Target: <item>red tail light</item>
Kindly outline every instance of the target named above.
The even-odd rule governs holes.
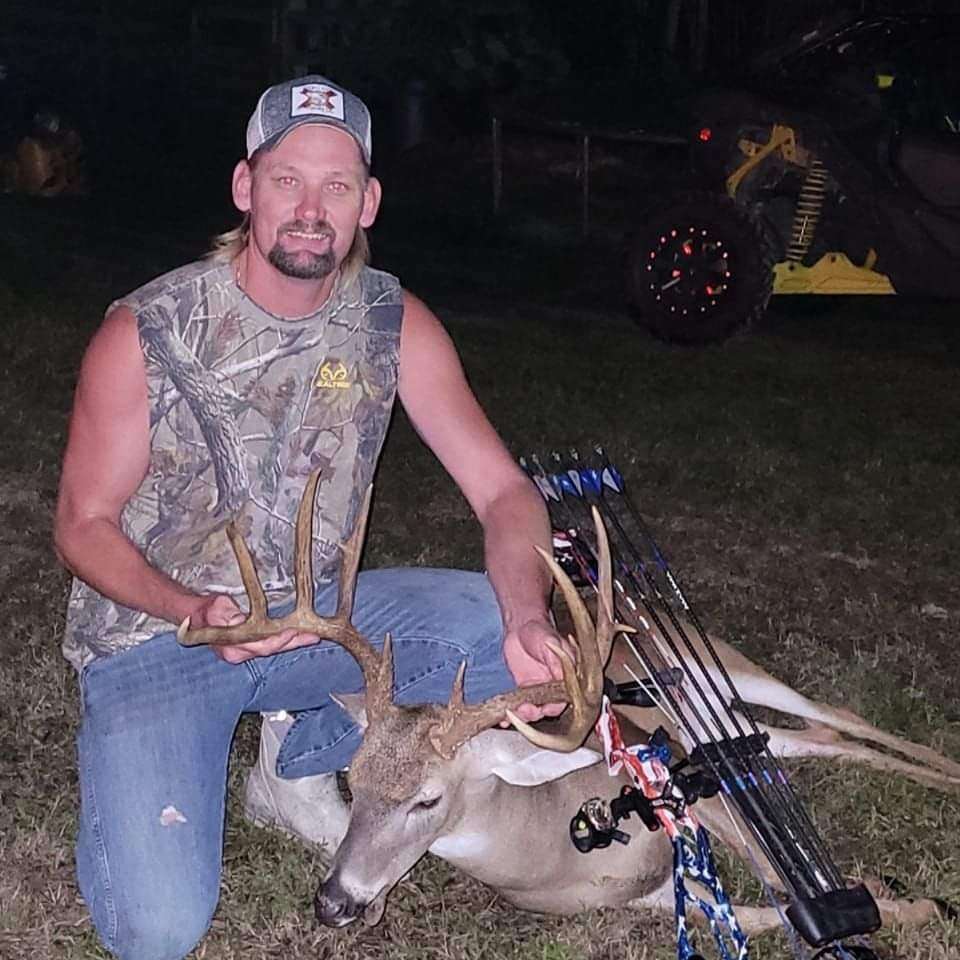
[[[700,141],[705,143],[710,141],[712,137],[712,130],[708,127],[704,127],[699,130],[698,134],[698,138]]]

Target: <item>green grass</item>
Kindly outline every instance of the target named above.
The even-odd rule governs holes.
[[[955,306],[848,299],[812,311],[803,304],[776,302],[762,330],[719,347],[690,352],[655,343],[641,333],[620,306],[614,284],[617,250],[604,244],[541,243],[484,219],[479,200],[466,216],[478,232],[455,260],[448,241],[457,228],[440,223],[413,241],[398,226],[374,238],[380,257],[438,309],[459,346],[475,392],[517,454],[600,441],[618,457],[629,485],[709,626],[802,692],[853,709],[886,728],[960,756],[958,624],[960,391]],[[80,244],[51,224],[62,208],[19,205],[7,198],[0,317],[5,343],[0,369],[0,586],[4,612],[0,658],[0,958],[102,958],[74,887],[72,851],[77,806],[72,744],[79,708],[74,678],[58,651],[67,583],[49,545],[58,466],[77,364],[84,345],[109,299],[183,258],[166,246],[119,247],[82,217]],[[651,960],[673,956],[671,924],[628,912],[600,912],[563,920],[520,913],[437,860],[423,861],[394,893],[380,927],[317,931],[310,910],[320,864],[296,843],[242,822],[236,799],[243,768],[255,756],[256,724],[243,722],[234,752],[222,900],[212,932],[194,956],[208,960],[279,958],[502,958],[506,960]],[[859,770],[805,762],[795,776],[842,867],[850,875],[897,874],[914,893],[960,899],[960,805],[955,798]],[[459,495],[398,413],[381,466],[365,562],[482,565],[478,530]],[[918,931],[886,931],[877,939],[885,956],[937,960],[960,957],[960,925],[940,922]],[[788,955],[782,935],[759,939],[752,955],[760,960]],[[731,864],[730,889],[755,896],[754,884]],[[200,235],[182,239],[184,248],[202,249]],[[420,509],[406,509],[415,491]]]

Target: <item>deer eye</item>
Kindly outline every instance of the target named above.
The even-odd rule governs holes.
[[[415,805],[415,809],[422,810],[429,810],[437,806],[442,796],[438,795],[437,796],[420,801]]]

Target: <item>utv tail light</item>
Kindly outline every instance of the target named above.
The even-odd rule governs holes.
[[[698,134],[698,138],[701,142],[705,143],[710,141],[712,137],[712,130],[708,127],[704,127],[699,130]]]

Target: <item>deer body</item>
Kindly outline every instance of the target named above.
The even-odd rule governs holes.
[[[610,778],[603,763],[595,761],[558,779],[529,785],[512,783],[501,778],[529,757],[530,745],[518,735],[505,731],[488,731],[472,740],[467,755],[461,815],[444,825],[443,832],[428,849],[492,888],[517,907],[543,913],[569,914],[600,906],[623,906],[658,889],[670,875],[672,850],[664,835],[647,831],[636,817],[622,827],[633,835],[629,845],[614,844],[584,856],[569,842],[568,823],[586,798],[613,795],[620,783]]]
[[[342,698],[343,705],[367,731],[348,772],[353,801],[349,826],[315,902],[317,917],[337,927],[362,916],[367,923],[380,919],[388,892],[429,849],[498,891],[518,908],[565,915],[593,907],[627,905],[673,911],[672,848],[663,831],[650,832],[636,816],[620,827],[631,834],[631,842],[580,854],[569,840],[569,822],[585,799],[612,796],[617,787],[599,753],[578,748],[592,728],[602,700],[604,663],[616,681],[627,679],[624,648],[613,651],[614,636],[634,631],[614,621],[610,548],[596,511],[598,599],[595,623],[567,575],[544,553],[573,621],[578,653],[576,663],[563,649],[555,648],[565,679],[503,694],[479,704],[464,704],[462,667],[447,706],[400,707],[394,703],[390,636],[386,637],[381,655],[353,626],[349,616],[370,496],[344,552],[337,612],[331,617],[319,617],[312,608],[311,523],[318,476],[315,472],[307,486],[296,522],[296,608],[283,621],[268,617],[265,595],[250,555],[236,529],[228,529],[250,602],[250,615],[241,625],[193,630],[184,622],[177,636],[184,643],[247,643],[287,627],[308,630],[345,646],[363,668],[366,694]],[[809,723],[807,731],[769,729],[771,750],[790,755],[817,755],[861,762],[943,789],[960,789],[960,765],[933,750],[883,732],[852,713],[809,700],[771,676],[729,645],[714,640],[720,661],[744,701],[795,715]],[[703,825],[742,856],[776,889],[779,881],[718,798],[698,802],[695,811]],[[534,730],[511,712],[524,702],[546,704],[566,699],[571,706],[549,731]],[[663,725],[681,745],[692,740],[683,723],[660,706],[646,710],[631,708],[627,714],[644,730]],[[905,922],[922,922],[938,912],[933,900],[879,901],[881,915]],[[771,907],[737,907],[743,930],[759,932],[781,924],[780,911]],[[909,762],[845,739],[844,735],[876,744],[910,758]],[[666,665],[677,666],[668,633],[658,641]],[[627,744],[649,739],[642,729],[624,732]],[[489,729],[507,717],[519,732]],[[716,666],[706,670],[721,690]],[[721,737],[735,734],[726,728],[715,731]]]
[[[465,743],[449,762],[432,755],[428,743],[415,744],[417,724],[409,725],[410,715],[431,712],[433,708],[399,708],[369,727],[348,775],[353,799],[349,827],[315,903],[322,922],[340,926],[362,915],[368,923],[379,919],[385,895],[428,850],[493,888],[517,907],[543,913],[570,914],[600,906],[622,906],[653,893],[669,880],[673,852],[663,833],[650,833],[636,817],[622,827],[633,835],[629,843],[581,855],[569,840],[568,823],[587,797],[613,795],[619,787],[596,752],[587,748],[568,755],[542,750],[512,730],[487,730]],[[389,781],[392,765],[383,761],[383,746],[389,742],[422,759],[399,765],[408,772],[420,767],[411,782]],[[366,719],[353,697],[342,700],[361,723]]]
[[[609,776],[601,754],[587,747],[569,755],[543,750],[513,730],[483,730],[459,748],[450,761],[435,755],[414,716],[432,714],[433,707],[396,708],[368,729],[349,776],[353,802],[350,826],[316,898],[317,917],[328,925],[342,925],[362,916],[367,923],[378,922],[388,892],[428,850],[495,890],[512,905],[535,912],[566,915],[597,907],[633,907],[673,913],[672,848],[663,831],[650,832],[636,816],[619,825],[631,838],[628,845],[617,844],[582,855],[568,839],[569,820],[588,797],[612,798],[622,782]],[[776,753],[793,756],[824,756],[896,772],[939,789],[960,790],[960,765],[936,752],[881,731],[850,712],[811,701],[781,683],[724,642],[715,641],[722,660],[745,699],[805,718],[812,725],[807,731],[765,727]],[[733,850],[774,889],[781,890],[781,883],[743,827],[717,797],[696,803],[694,813],[713,835]],[[934,901],[877,899],[881,914],[888,921],[919,924],[937,915]],[[648,740],[643,728],[671,725],[658,709],[617,708],[628,743]],[[746,931],[756,933],[779,926],[780,914],[772,908],[737,906],[737,915]],[[921,766],[843,738],[844,732],[924,760],[931,766]],[[411,782],[392,790],[386,779],[399,750]],[[618,642],[609,669],[616,677],[627,655]],[[343,704],[364,724],[358,697],[349,697]]]

